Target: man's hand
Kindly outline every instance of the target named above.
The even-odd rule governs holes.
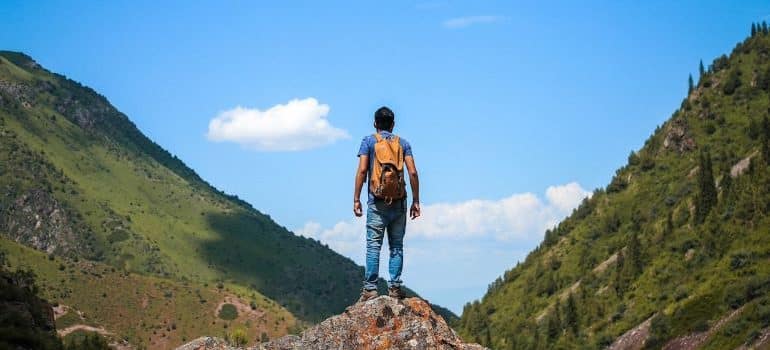
[[[419,202],[413,202],[410,209],[410,216],[412,220],[416,219],[416,218],[420,217],[420,206]]]
[[[363,213],[362,210],[361,202],[357,200],[355,202],[354,200],[353,211],[354,215],[357,217],[361,217]]]

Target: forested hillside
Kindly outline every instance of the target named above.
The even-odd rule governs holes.
[[[557,227],[546,232],[543,242],[520,263],[491,284],[483,299],[466,304],[458,329],[468,341],[477,341],[494,349],[613,348],[660,348],[667,344],[675,348],[731,349],[769,340],[770,330],[770,194],[770,37],[766,24],[752,25],[751,36],[736,46],[731,54],[719,57],[706,67],[701,63],[699,77],[690,77],[689,93],[668,121],[657,128],[641,149],[630,153],[627,164],[619,169],[609,185],[598,190]]]

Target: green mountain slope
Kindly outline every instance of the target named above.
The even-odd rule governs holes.
[[[129,273],[111,266],[90,261],[69,259],[46,254],[0,237],[0,254],[5,255],[13,268],[23,271],[33,271],[36,276],[36,284],[41,295],[55,304],[56,329],[66,342],[86,326],[99,331],[112,342],[126,342],[137,348],[168,349],[203,335],[224,336],[236,329],[242,329],[249,340],[278,337],[297,327],[296,320],[289,312],[270,300],[250,290],[231,284],[211,285]],[[222,318],[218,311],[226,304],[235,305],[238,311],[234,318]],[[6,338],[0,334],[0,339]]]
[[[215,190],[177,159],[141,134],[126,117],[111,106],[105,98],[73,81],[44,70],[26,56],[16,53],[1,52],[0,57],[0,128],[2,169],[0,173],[0,229],[16,240],[56,254],[86,257],[131,271],[205,282],[228,281],[257,290],[282,304],[303,319],[316,320],[338,312],[355,300],[360,275],[358,266],[315,241],[296,236],[244,202]]]
[[[72,80],[46,70],[24,54],[0,50],[0,234],[11,240],[66,259],[85,259],[124,271],[189,284],[199,289],[217,285],[226,285],[242,294],[276,301],[280,307],[267,304],[265,311],[273,314],[284,331],[293,325],[293,318],[284,314],[283,307],[303,321],[314,322],[341,311],[357,299],[363,269],[313,239],[296,236],[240,199],[216,190],[178,159],[144,136],[128,118],[111,106],[104,97]],[[437,307],[448,320],[458,318],[448,310]]]
[[[629,159],[605,189],[599,189],[555,229],[546,232],[544,240],[526,259],[492,283],[483,299],[467,304],[457,327],[465,338],[498,349],[599,348],[633,343],[648,348],[659,348],[669,342],[682,344],[684,335],[694,336],[687,341],[701,348],[724,349],[752,344],[770,332],[770,159],[770,34],[760,28],[727,56],[718,57],[701,75],[678,110]]]

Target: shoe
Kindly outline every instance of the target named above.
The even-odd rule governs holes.
[[[406,296],[402,289],[398,286],[393,286],[395,287],[389,287],[388,290],[388,295],[391,297],[399,299],[404,299]]]
[[[358,298],[358,303],[367,301],[375,298],[379,295],[376,289],[371,290],[363,289],[361,293],[359,300]]]

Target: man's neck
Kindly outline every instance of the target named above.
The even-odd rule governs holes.
[[[378,133],[383,132],[392,133],[392,128],[391,130],[377,129],[376,128],[377,132]]]

